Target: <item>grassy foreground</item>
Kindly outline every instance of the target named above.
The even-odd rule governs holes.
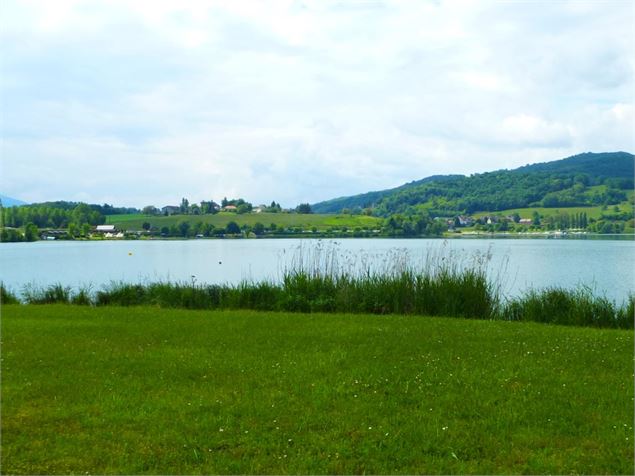
[[[251,311],[197,311],[136,307],[132,308],[55,305],[4,305],[2,311],[2,473],[162,473],[540,473],[633,474],[633,331],[551,326],[538,324],[401,316],[267,313]]]

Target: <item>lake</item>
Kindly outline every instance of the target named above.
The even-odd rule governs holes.
[[[470,266],[476,261],[487,258],[489,276],[500,282],[503,293],[508,296],[517,295],[530,288],[557,286],[572,288],[582,285],[591,287],[596,293],[620,302],[635,290],[635,240],[505,239],[354,239],[332,240],[266,239],[221,240],[147,241],[72,241],[21,243],[4,243],[0,245],[0,278],[9,289],[19,292],[27,283],[39,286],[57,283],[74,287],[89,285],[95,290],[113,281],[146,282],[164,280],[209,283],[237,283],[243,280],[279,280],[284,270],[303,262],[310,265],[317,263],[347,270],[365,269],[386,270],[403,263],[416,267],[423,267],[428,259],[449,259],[461,266]]]

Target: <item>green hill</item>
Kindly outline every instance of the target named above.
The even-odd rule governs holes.
[[[383,199],[392,195],[411,188],[433,182],[442,182],[465,177],[462,175],[435,175],[419,180],[410,182],[395,188],[379,191],[373,191],[357,195],[337,198],[317,203],[311,206],[314,213],[338,213],[344,209],[353,210],[357,208],[371,208]]]
[[[312,205],[313,210],[320,213],[334,213],[346,208],[360,207],[373,209],[373,214],[382,216],[424,209],[435,215],[452,215],[458,213],[473,213],[477,211],[500,211],[514,208],[541,207],[547,208],[608,205],[616,204],[626,200],[626,191],[633,190],[634,156],[626,152],[607,153],[586,153],[551,162],[528,165],[512,170],[501,170],[465,176],[458,175],[444,176],[435,176],[403,185],[397,188],[348,197],[344,197]]]

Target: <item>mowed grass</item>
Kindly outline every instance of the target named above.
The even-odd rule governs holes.
[[[564,327],[536,324],[405,316],[263,313],[248,311],[198,311],[109,307],[9,305],[2,307],[2,472],[6,474],[105,473],[127,474],[250,473],[266,474],[335,473],[529,473],[633,474],[633,331]]]
[[[310,229],[314,227],[321,231],[332,229],[341,229],[341,227],[353,228],[357,227],[373,229],[381,227],[382,219],[376,217],[359,215],[309,214],[283,213],[257,213],[239,214],[228,212],[221,212],[214,215],[187,215],[151,216],[139,214],[125,215],[111,215],[107,217],[107,223],[128,230],[141,230],[143,222],[147,222],[158,228],[175,224],[181,221],[210,223],[216,227],[226,227],[229,222],[234,221],[240,226],[245,225],[251,226],[259,222],[268,227],[273,223],[280,228],[299,227],[305,229]]]

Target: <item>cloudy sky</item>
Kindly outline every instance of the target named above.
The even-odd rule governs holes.
[[[634,137],[635,3],[628,1],[338,1],[227,1],[163,0],[53,1],[3,0],[0,4],[0,74],[2,103],[0,193],[29,201],[64,199],[132,206],[177,204],[184,195],[192,201],[240,196],[255,203],[279,201],[284,207],[389,187],[434,174],[480,172],[563,158],[583,151],[634,151]]]

